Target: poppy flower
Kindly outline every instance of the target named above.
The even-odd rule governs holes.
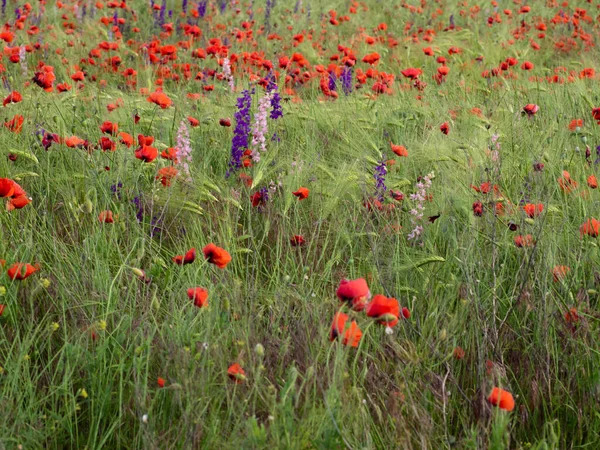
[[[194,262],[196,258],[196,248],[192,248],[186,252],[185,255],[178,255],[172,258],[173,261],[178,265],[183,265],[190,264]]]
[[[509,412],[513,410],[515,405],[513,395],[509,392],[501,389],[497,387],[494,387],[487,400],[491,404]]]
[[[448,135],[450,130],[449,124],[448,122],[444,122],[441,126],[440,124],[440,130],[443,134]]]
[[[112,135],[116,135],[118,131],[118,124],[110,122],[111,121],[104,121],[100,127],[100,128],[103,133]]]
[[[596,179],[595,175],[590,175],[589,177],[588,175],[587,182],[588,186],[593,189],[596,189],[598,186],[597,177]]]
[[[4,304],[0,304],[0,317],[2,316],[5,308],[5,305]]]
[[[308,189],[304,187],[300,187],[297,191],[292,192],[292,194],[298,198],[299,200],[303,200],[309,197],[309,191]]]
[[[211,243],[203,248],[203,252],[205,259],[207,259],[209,263],[215,264],[219,268],[224,269],[228,265],[232,258],[228,252],[224,249],[219,247],[212,243]]]
[[[127,133],[123,132],[119,133],[120,142],[129,148],[133,145],[134,141],[134,140],[133,136]]]
[[[371,294],[365,279],[361,278],[354,280],[347,280],[345,279],[341,280],[338,288],[336,294],[339,300],[343,302],[347,302],[354,311],[361,311],[366,307],[367,303],[371,297]]]
[[[521,69],[528,71],[532,70],[534,68],[534,64],[529,61],[525,61],[521,66]]]
[[[526,236],[519,235],[514,238],[514,242],[516,246],[516,247],[520,248],[527,247],[532,247],[534,243],[533,236],[529,234],[525,235]]]
[[[538,216],[542,213],[544,208],[543,204],[532,204],[528,203],[523,206],[523,209],[529,218],[533,218]]]
[[[234,363],[229,367],[227,372],[230,379],[236,383],[237,384],[241,383],[246,380],[245,372],[241,366],[237,363]]]
[[[593,108],[592,111],[592,115],[593,119],[597,121],[598,124],[600,124],[600,107],[598,108]]]
[[[483,214],[483,206],[482,202],[478,201],[475,201],[472,206],[473,212],[476,217],[481,217]]]
[[[108,210],[104,211],[103,211],[99,214],[98,218],[101,223],[114,223],[114,220],[112,211]]]
[[[200,123],[199,120],[191,116],[188,116],[187,118],[189,122],[192,127],[196,127],[199,126]]]
[[[147,99],[147,101],[153,103],[157,105],[162,109],[166,109],[170,107],[172,103],[172,101],[167,95],[162,92],[158,91],[156,91],[151,94]]]
[[[162,186],[169,187],[173,178],[177,176],[178,170],[174,167],[170,166],[168,167],[164,167],[159,170],[156,179],[160,179]]]
[[[193,288],[188,288],[187,293],[189,299],[194,301],[194,305],[200,308],[208,305],[208,292],[206,289],[199,287]]]
[[[14,193],[15,188],[14,187],[14,182],[11,180],[7,178],[0,178],[0,197],[12,197]]]
[[[393,298],[388,298],[383,295],[379,294],[374,296],[371,302],[367,305],[366,310],[367,316],[376,319],[381,324],[390,327],[394,327],[398,322],[400,315],[400,307],[397,299]]]
[[[102,151],[114,151],[116,150],[116,146],[117,144],[109,138],[105,136],[101,137],[98,143]]]
[[[402,70],[401,73],[404,77],[411,79],[415,79],[419,77],[422,73],[421,69],[415,68],[407,68],[409,69]]]
[[[84,145],[86,141],[76,136],[72,136],[64,140],[66,146],[70,148],[80,147]]]
[[[576,131],[578,127],[579,128],[583,127],[583,120],[581,119],[573,119],[569,124],[568,129],[571,131]]]
[[[567,273],[571,271],[570,267],[562,265],[557,265],[552,269],[552,273],[554,282],[558,282],[566,277]]]
[[[158,156],[158,150],[154,147],[149,146],[145,145],[137,148],[135,152],[135,157],[147,163],[154,161]]]
[[[290,244],[295,247],[297,246],[301,246],[305,244],[305,240],[303,236],[301,235],[295,235],[290,238]]]
[[[562,177],[558,179],[558,182],[561,189],[564,193],[569,193],[578,186],[578,183],[574,180],[572,180],[568,171],[563,171],[562,173]]]
[[[6,207],[7,211],[11,211],[15,209],[21,209],[28,205],[31,201],[25,194],[21,195],[18,195],[18,196],[14,193],[12,198],[7,201]]]
[[[453,351],[453,355],[456,360],[460,360],[464,358],[465,354],[464,348],[463,350],[462,347],[458,346],[456,347],[455,347]]]
[[[408,157],[408,152],[406,148],[402,145],[397,145],[390,143],[391,149],[395,154],[401,157]]]
[[[528,104],[523,107],[523,112],[527,114],[530,117],[534,116],[538,111],[539,110],[539,106],[535,104]]]
[[[166,381],[166,380],[160,377],[157,378],[157,383],[160,388],[164,388]]]
[[[579,321],[579,316],[577,311],[576,308],[570,308],[565,314],[565,321],[570,324],[577,324]]]
[[[600,222],[593,218],[589,219],[580,226],[580,236],[588,235],[591,237],[598,237],[600,229]]]
[[[253,207],[256,207],[264,205],[266,201],[262,191],[260,189],[250,196],[251,203]]]
[[[219,120],[219,124],[224,127],[231,127],[231,119],[227,118],[222,118]]]
[[[19,92],[15,91],[12,91],[3,101],[3,106],[5,106],[11,103],[18,103],[22,101],[22,96]]]
[[[176,162],[178,162],[177,155],[178,151],[176,147],[170,147],[160,153],[161,158],[169,160]]]
[[[23,280],[27,278],[40,269],[39,264],[33,265],[26,263],[14,263],[7,271],[8,277],[12,280]]]
[[[358,347],[360,340],[362,337],[362,332],[356,322],[352,321],[346,330],[346,326],[348,319],[348,315],[339,311],[334,317],[329,338],[332,342],[340,336],[343,336],[342,343],[347,346]]]
[[[11,120],[4,123],[4,127],[8,128],[11,132],[17,133],[17,134],[21,132],[24,120],[24,116],[20,115],[15,115]]]

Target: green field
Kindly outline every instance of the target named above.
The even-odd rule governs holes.
[[[595,449],[600,443],[600,254],[598,246],[600,135],[600,3],[594,1],[436,2],[309,0],[131,1],[2,2],[1,63],[0,194],[6,204],[0,213],[0,449],[372,449]]]

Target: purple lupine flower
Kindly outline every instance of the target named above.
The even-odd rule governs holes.
[[[208,0],[200,0],[198,3],[197,9],[199,16],[203,18],[205,16],[208,2]]]
[[[110,186],[110,189],[113,195],[114,194],[117,198],[119,200],[121,200],[121,190],[123,186],[123,183],[121,182],[116,183],[118,184],[114,184]]]
[[[594,162],[596,165],[600,163],[600,145],[596,147],[596,151],[597,157],[595,161]]]
[[[5,14],[5,12],[7,0],[2,0],[1,10],[2,12],[3,17]]]
[[[283,115],[283,110],[281,104],[281,99],[280,95],[278,91],[274,91],[271,100],[271,105],[272,109],[270,114],[270,118],[273,120],[277,120],[277,119],[282,117]]]
[[[385,194],[387,190],[387,187],[385,183],[385,177],[387,173],[387,170],[385,158],[383,158],[380,162],[375,168],[374,174],[375,182],[375,195],[380,202],[384,201]]]
[[[161,5],[161,9],[160,9],[158,22],[159,26],[161,26],[165,24],[165,15],[167,3],[166,0],[163,0]]]
[[[298,13],[299,10],[302,3],[302,0],[297,0],[294,8],[294,14]]]
[[[150,237],[154,237],[155,235],[159,235],[162,231],[162,218],[155,216],[153,216],[150,224],[151,228],[150,233]]]
[[[328,86],[331,91],[336,91],[336,82],[337,78],[335,74],[333,72],[329,72],[328,82]]]
[[[265,28],[268,34],[268,31],[269,33],[271,27],[270,24],[270,19],[272,7],[274,6],[274,1],[276,0],[266,0],[265,11]]]
[[[352,91],[353,87],[353,72],[351,68],[345,67],[344,68],[340,77],[342,89],[345,95],[349,95]]]
[[[224,14],[225,11],[227,6],[227,0],[221,0],[220,5],[220,13],[223,14]]]
[[[143,221],[144,214],[144,210],[142,202],[140,197],[136,196],[132,201],[132,203],[134,203],[136,207],[136,218],[139,224]]]
[[[250,132],[250,122],[251,120],[250,111],[252,100],[251,94],[249,90],[244,90],[241,95],[237,100],[237,110],[234,116],[236,122],[236,126],[232,140],[231,153],[231,158],[229,164],[229,169],[227,170],[226,177],[230,176],[232,172],[242,167],[242,160],[243,154],[248,145],[248,136]]]
[[[188,0],[182,0],[182,11],[183,13],[187,13]]]

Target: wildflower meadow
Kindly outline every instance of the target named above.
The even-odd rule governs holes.
[[[0,449],[600,449],[600,190],[600,1],[594,0],[66,0],[1,0],[0,132]]]

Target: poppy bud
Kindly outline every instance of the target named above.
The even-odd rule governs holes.
[[[231,120],[228,118],[222,118],[219,120],[219,124],[224,127],[230,127],[231,125]]]

